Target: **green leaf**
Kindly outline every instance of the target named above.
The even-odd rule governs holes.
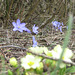
[[[75,66],[73,66],[67,69],[66,70],[65,72],[68,73],[75,73]]]
[[[8,70],[8,75],[13,75],[12,71],[10,70]]]
[[[59,74],[57,75],[64,75],[65,73],[66,67],[65,67],[61,69],[59,69]]]

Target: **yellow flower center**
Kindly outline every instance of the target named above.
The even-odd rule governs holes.
[[[20,28],[20,26],[17,27]]]
[[[35,63],[31,61],[27,64],[30,66],[31,66]]]
[[[61,58],[64,60],[64,57]]]
[[[52,53],[50,53],[46,55],[48,55],[48,56],[52,57]]]

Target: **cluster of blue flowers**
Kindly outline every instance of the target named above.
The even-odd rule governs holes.
[[[16,19],[18,20],[16,22],[12,22],[13,26],[14,26],[13,31],[17,31],[17,30],[21,32],[25,31],[29,33],[32,33],[26,26],[25,28],[26,23],[22,23],[21,24],[20,19]],[[52,21],[52,24],[55,30],[58,30],[56,29],[60,30],[61,33],[62,31],[63,22],[61,23],[57,21]],[[40,27],[35,26],[35,23],[34,26],[32,28],[33,33],[37,34],[38,34],[38,28]],[[37,45],[37,41],[36,41],[34,36],[32,36],[33,42],[33,47],[36,47]]]
[[[52,24],[55,30],[58,30],[56,29],[60,30],[61,33],[62,31],[62,26],[64,26],[63,22],[61,23],[57,21],[52,21]]]
[[[17,30],[21,32],[25,31],[29,33],[32,33],[26,26],[25,28],[26,23],[22,23],[21,24],[20,19],[16,19],[18,20],[16,22],[12,22],[13,26],[14,26],[13,31],[17,31]],[[32,26],[33,33],[37,34],[38,34],[38,28],[39,27],[35,26],[35,23],[33,27]],[[36,41],[34,36],[32,36],[33,42],[33,47],[36,47],[37,45],[37,41]]]

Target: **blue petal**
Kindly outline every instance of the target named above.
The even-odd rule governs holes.
[[[20,23],[20,19],[16,19],[18,20],[16,22],[18,26]]]
[[[22,29],[18,29],[18,31],[23,32],[23,30]]]
[[[56,28],[58,24],[58,22],[56,21],[52,21],[53,26]]]
[[[59,27],[61,24],[59,21],[58,23]]]
[[[14,29],[13,27],[13,31],[17,31],[19,29],[15,27]]]
[[[36,47],[37,45],[37,41],[36,41],[34,36],[32,36],[33,40],[33,47]]]
[[[36,46],[34,43],[32,47],[37,47],[37,44]]]
[[[40,28],[36,26],[36,28],[34,23],[34,26],[32,28],[34,33],[37,34],[38,33],[37,29]]]
[[[62,32],[62,26],[60,26],[60,32]]]
[[[36,30],[40,27],[35,27],[35,31]]]
[[[31,33],[31,31],[29,29],[25,30],[29,33]]]
[[[24,27],[23,30],[29,33],[31,33],[31,32],[28,28]]]
[[[17,24],[14,22],[12,22],[12,23],[15,28]]]
[[[25,27],[26,24],[25,23],[21,23],[20,26],[21,27]]]
[[[58,25],[58,30],[60,26],[61,25]]]
[[[35,39],[34,35],[33,37],[32,35],[33,41],[34,44]]]
[[[62,21],[62,26],[64,26],[63,22]]]

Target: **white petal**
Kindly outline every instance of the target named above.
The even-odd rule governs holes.
[[[66,48],[64,53],[64,57],[71,58],[73,55],[72,51],[67,48]]]
[[[54,47],[54,51],[55,51],[59,54],[63,53],[62,52],[62,49],[60,45],[58,45]]]
[[[62,68],[63,68],[67,65],[63,63],[62,63],[61,62],[59,67]]]
[[[26,69],[30,69],[31,67],[29,65],[25,64],[22,64],[20,65]]]
[[[34,63],[36,64],[32,65],[33,70],[34,69],[40,66],[39,63]]]
[[[71,59],[67,58],[64,58],[64,60],[68,62],[72,62]]]
[[[59,59],[60,57],[60,55],[56,52],[52,50],[51,53],[52,51],[52,57],[55,58]]]

